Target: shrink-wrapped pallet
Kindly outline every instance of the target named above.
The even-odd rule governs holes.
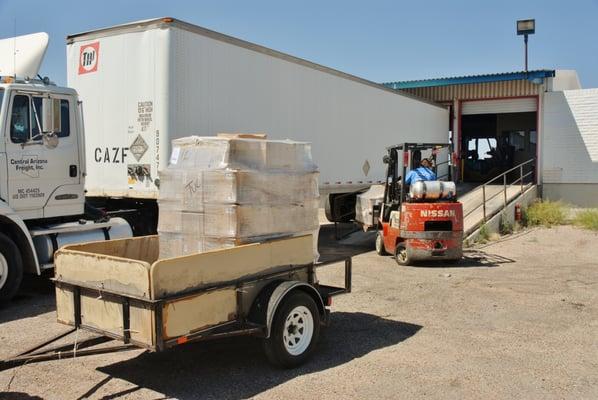
[[[182,210],[201,212],[205,204],[291,204],[299,202],[305,199],[317,199],[319,195],[318,186],[318,172],[269,172],[242,170],[224,170],[168,169],[161,174],[160,203],[170,203],[169,208],[176,207]]]
[[[160,235],[160,257],[166,258],[282,237],[310,233],[314,236],[314,255],[317,259],[317,235],[319,228],[317,213],[319,200],[317,166],[312,162],[310,144],[288,141],[274,141],[225,137],[189,137],[174,141],[170,165],[160,176],[159,218],[158,231]]]
[[[373,210],[375,205],[380,205],[383,203],[384,193],[384,185],[372,185],[368,190],[357,195],[355,208],[356,214],[355,220],[362,224],[363,229],[366,230],[370,227],[375,226],[377,221],[374,220]]]

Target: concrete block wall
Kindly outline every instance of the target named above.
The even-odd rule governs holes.
[[[552,200],[562,200],[569,203],[586,207],[598,206],[598,147],[598,89],[579,89],[545,93],[544,97],[542,141],[542,181],[543,187],[542,194],[544,198]]]

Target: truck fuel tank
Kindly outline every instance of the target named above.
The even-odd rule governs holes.
[[[73,222],[49,225],[42,228],[32,228],[33,240],[38,258],[40,264],[49,264],[53,262],[54,253],[60,248],[68,244],[75,244],[88,242],[127,238],[133,236],[131,228],[127,221],[122,218],[115,217],[110,219],[109,223],[95,223],[92,221],[85,221],[86,223]]]

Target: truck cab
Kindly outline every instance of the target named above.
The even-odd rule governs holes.
[[[25,220],[42,219],[83,214],[84,202],[84,175],[85,155],[83,149],[82,125],[78,105],[76,92],[71,89],[58,87],[38,81],[4,84],[0,85],[0,130],[2,138],[0,142],[0,200]]]
[[[32,79],[28,77],[36,76],[48,43],[48,34],[41,33],[0,40],[0,302],[12,298],[18,290],[24,273],[40,274],[45,270],[53,269],[53,254],[62,245],[133,236],[128,222],[120,218],[98,217],[101,213],[86,206],[85,191],[85,158],[84,133],[81,107],[76,90],[55,86],[48,78]]]

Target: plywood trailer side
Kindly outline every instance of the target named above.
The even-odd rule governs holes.
[[[91,195],[156,198],[158,170],[166,166],[172,139],[192,135],[214,135],[220,132],[266,132],[271,139],[289,139],[311,142],[314,159],[321,171],[320,184],[324,192],[347,191],[381,181],[385,173],[382,157],[387,146],[403,142],[446,142],[448,135],[448,110],[438,105],[396,92],[377,84],[291,56],[179,21],[152,20],[69,37],[68,52],[69,84],[78,90],[84,104],[88,142],[88,190]],[[80,73],[81,50],[95,43],[99,46],[96,71]],[[95,157],[98,150],[108,152],[121,146],[127,154],[123,163],[106,162],[106,157]],[[149,148],[137,159],[145,144]]]

